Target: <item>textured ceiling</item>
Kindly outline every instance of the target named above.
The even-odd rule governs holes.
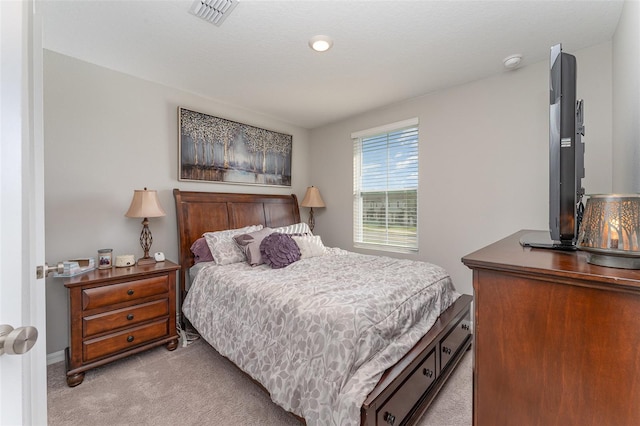
[[[188,13],[192,0],[167,1],[163,0],[46,0],[43,6],[45,48],[138,77],[188,91],[306,128],[313,128],[385,105],[503,72],[502,60],[511,54],[522,53],[524,65],[548,59],[550,45],[562,42],[565,51],[569,52],[611,40],[622,9],[622,1],[560,1],[261,1],[241,0],[219,28]],[[334,47],[327,52],[315,53],[308,46],[309,37],[324,33],[334,39]]]

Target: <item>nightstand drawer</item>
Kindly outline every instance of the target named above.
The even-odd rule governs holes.
[[[117,329],[124,327],[130,327],[152,319],[167,316],[169,313],[169,304],[167,298],[142,304],[124,308],[83,318],[83,337],[87,337]]]
[[[168,335],[169,335],[169,319],[164,320],[146,325],[130,329],[103,337],[83,342],[83,359],[86,361],[91,361],[111,355],[121,351],[125,351],[129,349]]]
[[[82,290],[82,309],[86,310],[115,305],[116,304],[169,292],[169,281],[167,275],[161,276],[105,286],[91,288]]]

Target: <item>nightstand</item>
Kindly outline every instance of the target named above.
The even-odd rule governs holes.
[[[64,284],[69,290],[70,312],[70,345],[66,350],[67,383],[71,388],[83,382],[85,371],[166,343],[167,350],[175,350],[178,344],[178,336],[176,328],[176,274],[180,266],[167,260],[153,264],[121,268],[97,269],[81,275],[65,279]]]

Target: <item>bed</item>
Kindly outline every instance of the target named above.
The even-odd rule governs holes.
[[[326,255],[303,259],[277,271],[264,264],[252,268],[245,261],[222,266],[211,262],[199,264],[200,270],[187,293],[188,276],[195,260],[190,246],[206,234],[252,226],[277,228],[300,223],[300,215],[296,196],[182,191],[174,189],[179,240],[181,310],[185,318],[216,350],[229,359],[267,391],[275,402],[309,425],[329,424],[394,425],[413,424],[421,417],[471,344],[470,321],[471,296],[457,294],[445,272],[441,268],[421,262],[357,254],[334,248],[326,248]],[[368,281],[388,297],[380,296],[374,305],[368,297],[356,297],[337,283],[353,282]],[[419,290],[407,288],[397,294],[388,292],[387,280],[400,276],[407,282],[410,275],[430,277]],[[326,322],[318,322],[328,310],[337,312],[356,311],[355,320],[338,321],[327,316]],[[326,279],[322,267],[342,273],[343,281]],[[323,305],[332,309],[313,308],[321,305],[310,297],[323,294]],[[269,320],[254,316],[254,311],[262,311]],[[296,337],[296,329],[304,330],[304,338]],[[409,306],[419,306],[419,314],[409,310]],[[366,300],[362,306],[356,307],[356,299]],[[287,320],[300,312],[307,316]],[[352,339],[338,342],[336,335]],[[230,329],[226,324],[237,324],[236,331]],[[355,272],[360,265],[369,272]],[[310,333],[314,329],[321,329],[320,335]],[[402,283],[394,284],[394,288],[404,288]]]

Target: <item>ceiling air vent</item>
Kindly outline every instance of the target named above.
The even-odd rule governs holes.
[[[239,0],[195,0],[189,11],[192,14],[218,26],[219,26],[235,7]]]

